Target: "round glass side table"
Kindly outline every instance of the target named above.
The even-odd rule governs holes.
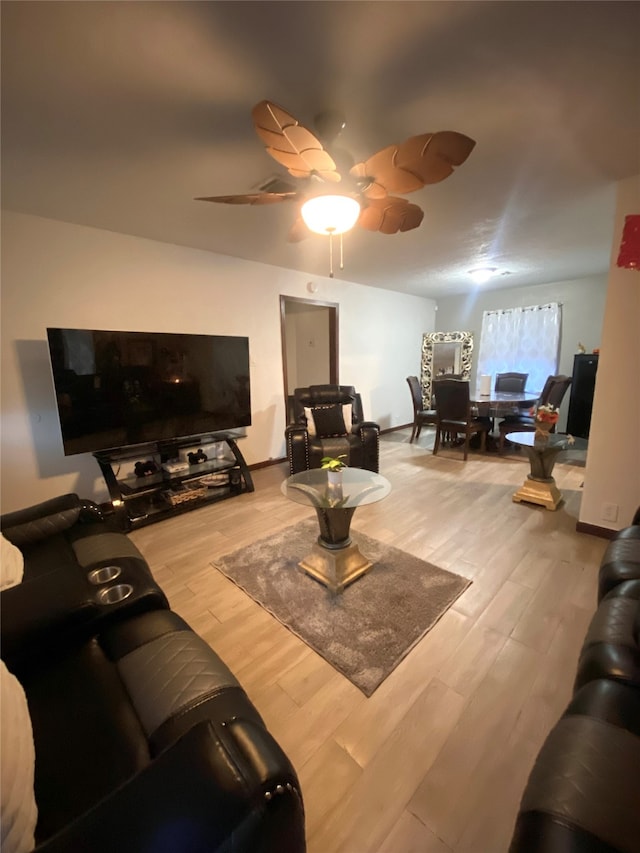
[[[543,506],[549,510],[556,510],[562,499],[562,495],[557,486],[552,474],[556,459],[559,453],[569,450],[586,451],[588,444],[587,439],[575,438],[562,434],[550,433],[544,438],[538,438],[534,432],[512,432],[505,435],[509,441],[524,448],[529,458],[530,472],[522,486],[512,496],[513,502],[528,502]]]

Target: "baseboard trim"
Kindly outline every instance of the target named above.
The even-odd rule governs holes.
[[[287,461],[287,457],[281,457],[283,458],[272,459],[248,465],[249,470],[255,470],[269,467],[277,465]]]
[[[408,424],[400,425],[383,429],[380,430],[380,434],[385,434],[400,430],[413,428],[413,423],[406,423]]]
[[[606,539],[613,539],[619,531],[590,524],[579,521],[576,524],[576,532],[585,533]]]

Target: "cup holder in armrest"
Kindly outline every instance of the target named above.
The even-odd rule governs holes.
[[[121,567],[114,565],[110,565],[99,568],[93,570],[88,573],[88,579],[92,584],[99,585],[112,581],[121,574]]]
[[[106,605],[115,604],[120,602],[130,596],[133,591],[133,586],[130,584],[118,584],[101,589],[98,594],[98,600],[101,604]]]

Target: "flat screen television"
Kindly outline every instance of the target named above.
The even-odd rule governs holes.
[[[192,334],[133,332],[126,331],[46,328],[55,392],[65,455],[122,448],[127,446],[199,436],[245,427],[251,425],[249,342],[247,337]]]

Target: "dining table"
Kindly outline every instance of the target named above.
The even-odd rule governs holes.
[[[540,397],[541,391],[530,391],[526,389],[520,392],[498,392],[493,390],[488,394],[482,394],[479,384],[474,391],[470,391],[470,400],[473,405],[486,405],[490,407],[494,407],[506,405],[522,407],[535,404]]]
[[[498,392],[492,389],[489,394],[482,394],[479,383],[474,391],[470,391],[470,403],[478,408],[478,417],[486,417],[490,418],[501,417],[520,409],[527,409],[536,404],[542,392],[538,390],[531,391],[526,389],[520,392]]]

